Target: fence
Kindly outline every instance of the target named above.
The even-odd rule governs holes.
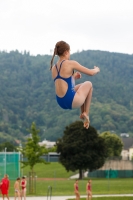
[[[133,162],[129,160],[123,160],[119,157],[115,157],[113,158],[109,158],[101,168],[95,171],[91,172],[89,172],[88,176],[91,177],[97,177],[114,178],[128,178],[133,177]]]
[[[48,162],[58,162],[59,160],[59,154],[55,152],[50,152],[46,155],[42,156],[43,160],[44,159]]]
[[[108,159],[103,166],[99,169],[95,171],[88,173],[88,176],[91,177],[98,177],[115,178],[128,178],[133,177],[133,162],[129,160],[122,160],[122,159],[118,157],[113,157],[115,158],[108,158]]]
[[[20,152],[8,152],[4,151],[6,152],[0,152],[0,179],[2,179],[4,175],[4,174],[8,174],[10,180],[15,180],[18,176],[19,178],[21,174],[20,173]]]

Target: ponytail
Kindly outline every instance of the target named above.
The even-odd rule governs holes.
[[[55,54],[53,54],[50,64],[51,64],[50,67],[50,71],[52,69],[54,57],[55,57]]]
[[[53,61],[56,54],[57,56],[57,47],[55,45],[54,53],[51,60],[50,65],[51,63],[50,70],[51,70],[53,65]]]

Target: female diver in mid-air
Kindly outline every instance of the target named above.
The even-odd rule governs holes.
[[[81,65],[77,62],[72,60],[68,60],[70,59],[70,45],[63,41],[58,41],[60,42],[57,42],[54,49],[54,53],[51,62],[52,78],[54,79],[56,96],[57,101],[61,108],[66,109],[79,108],[80,106],[81,110],[80,118],[84,120],[84,126],[87,130],[89,127],[89,122],[90,124],[89,118],[90,102],[91,104],[92,93],[93,87],[92,89],[92,84],[90,81],[86,81],[83,83],[76,85],[75,84],[75,80],[81,78],[81,76],[80,72],[88,75],[92,76],[96,74],[100,71],[99,67],[94,66],[94,69],[89,69]],[[53,61],[56,54],[59,58],[58,61],[53,67]],[[77,72],[73,73],[75,69]]]

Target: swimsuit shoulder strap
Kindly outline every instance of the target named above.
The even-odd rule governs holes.
[[[58,75],[59,75],[61,69],[62,63],[66,60],[62,60],[59,67],[59,71],[56,63],[55,65]]]
[[[57,70],[58,72],[59,74],[62,66],[62,63],[66,60],[62,60],[60,64],[59,71]],[[56,66],[56,68],[57,68],[57,67]]]

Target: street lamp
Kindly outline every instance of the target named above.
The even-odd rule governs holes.
[[[6,173],[6,152],[7,148],[5,146],[5,175]]]

